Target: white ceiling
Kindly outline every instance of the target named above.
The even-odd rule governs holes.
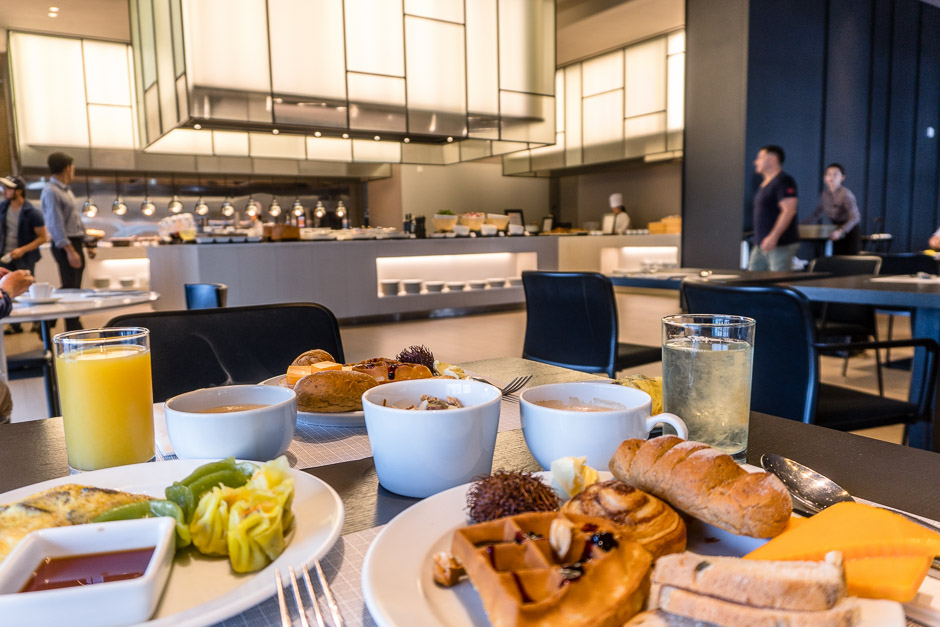
[[[5,52],[7,43],[6,31],[10,29],[66,34],[125,41],[130,42],[128,0],[0,0],[0,26],[3,36],[0,40],[0,50]],[[50,5],[60,8],[58,17],[52,18],[47,16]]]

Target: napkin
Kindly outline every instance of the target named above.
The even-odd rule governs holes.
[[[167,431],[165,412],[165,403],[158,403],[154,405],[153,413],[154,417],[154,433],[155,443],[160,453],[165,457],[173,456],[175,453]]]

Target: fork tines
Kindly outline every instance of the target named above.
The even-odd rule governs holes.
[[[528,376],[516,377],[502,389],[502,395],[506,397],[520,390],[530,381],[532,377],[531,375],[526,375]]]
[[[333,627],[344,627],[344,622],[335,598],[318,560],[314,560],[314,564],[319,582],[330,609],[333,621]],[[318,627],[326,627],[326,623],[313,587],[309,571],[306,565],[301,564],[302,573],[307,594],[313,609]],[[296,607],[299,614],[302,627],[309,627],[305,605],[293,566],[289,566],[290,583]],[[277,595],[282,627],[291,627],[292,623],[283,588],[281,573],[276,569],[275,576],[277,587]]]

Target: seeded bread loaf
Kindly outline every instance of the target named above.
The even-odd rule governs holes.
[[[844,598],[831,608],[826,610],[788,610],[752,607],[698,594],[664,585],[659,590],[657,599],[650,598],[651,607],[655,602],[657,608],[667,613],[716,624],[725,627],[851,627],[857,623],[860,617],[860,608],[855,598]]]
[[[660,498],[693,517],[736,534],[762,538],[773,537],[784,531],[792,512],[791,497],[782,482],[775,476],[765,472],[748,473],[729,456],[703,443],[686,441],[674,436],[662,436],[651,440],[629,439],[622,442],[609,462],[609,469],[617,479]]]
[[[829,610],[846,595],[845,573],[840,552],[830,552],[824,562],[794,561],[754,561],[731,557],[702,556],[688,552],[661,557],[656,562],[652,577],[653,584],[684,589],[696,593],[756,607],[801,610]]]

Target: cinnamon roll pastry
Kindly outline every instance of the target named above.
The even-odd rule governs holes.
[[[563,505],[561,512],[605,518],[630,530],[634,539],[657,558],[663,555],[685,551],[686,544],[686,526],[680,516],[667,504],[654,496],[630,486],[616,479],[589,485],[579,494]]]

